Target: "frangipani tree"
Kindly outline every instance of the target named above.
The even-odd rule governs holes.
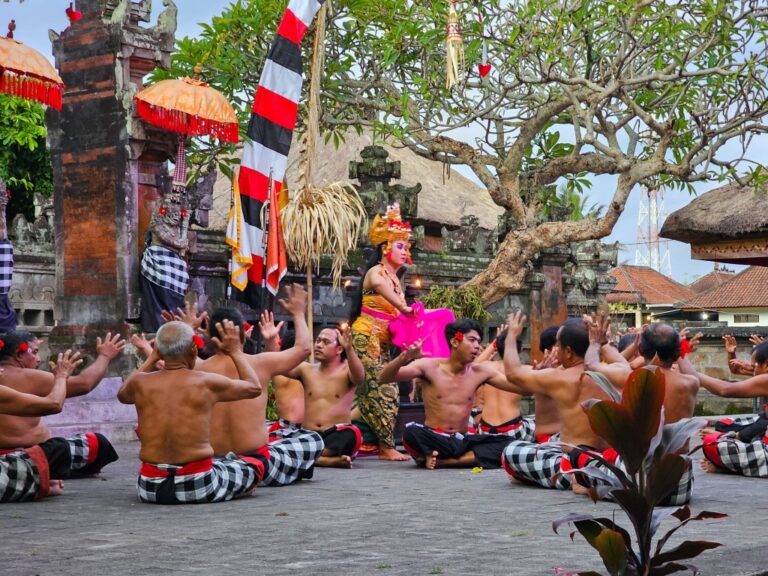
[[[526,272],[525,262],[542,249],[568,242],[605,237],[612,231],[635,184],[649,183],[691,191],[692,182],[765,175],[743,157],[752,137],[766,132],[765,117],[768,112],[768,5],[758,0],[481,0],[457,3],[462,21],[468,75],[464,83],[450,90],[445,87],[444,41],[448,2],[405,0],[338,0],[326,34],[327,61],[321,87],[321,130],[339,135],[350,126],[368,126],[398,139],[421,155],[446,164],[467,166],[487,188],[495,203],[505,208],[510,226],[493,263],[473,280],[487,304],[522,286]],[[199,41],[183,41],[174,63],[185,71],[206,52],[211,57],[205,66],[236,92],[254,87],[263,61],[263,27],[271,11],[278,12],[282,2],[237,2],[205,29]],[[585,181],[596,175],[613,175],[612,198],[603,211],[580,220],[553,221],[546,218],[540,190],[556,184],[581,193]],[[476,73],[485,40],[491,72],[483,78]],[[234,14],[251,14],[252,18],[233,19]]]

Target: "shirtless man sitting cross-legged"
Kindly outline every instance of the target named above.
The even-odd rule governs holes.
[[[508,380],[528,393],[541,393],[550,397],[556,406],[560,420],[560,441],[581,447],[576,449],[553,444],[549,445],[525,441],[514,441],[506,447],[503,457],[503,465],[511,479],[540,485],[544,487],[565,490],[573,488],[571,475],[562,473],[585,465],[589,452],[605,450],[608,446],[591,428],[580,403],[593,398],[609,399],[608,395],[590,377],[584,377],[584,357],[590,344],[590,336],[582,319],[570,319],[561,325],[557,333],[558,367],[538,370],[521,363],[515,346],[510,343],[522,334],[526,321],[525,315],[520,311],[509,315],[507,322],[509,343],[505,349],[504,364]]]
[[[70,476],[71,456],[68,442],[63,438],[51,438],[32,447],[13,450],[0,450],[0,502],[15,502],[37,500],[45,497],[61,494],[63,487],[62,479]],[[61,411],[66,397],[66,388],[67,378],[80,363],[79,354],[69,351],[58,355],[57,364],[51,363],[54,382],[49,393],[44,396],[24,393],[5,386],[0,385],[0,414],[23,417],[28,416],[38,417],[57,413]]]
[[[41,341],[28,331],[10,331],[0,336],[0,366],[3,370],[0,383],[18,391],[43,397],[49,393],[54,384],[54,374],[38,369],[41,360],[39,353]],[[106,437],[98,433],[85,432],[64,439],[69,443],[71,456],[71,477],[76,477],[95,474],[108,464],[118,459],[118,455]],[[105,339],[97,338],[96,350],[97,358],[78,374],[68,377],[66,387],[67,398],[84,395],[92,391],[103,379],[112,360],[119,355],[126,343],[118,334],[108,333]],[[0,449],[30,448],[51,438],[51,433],[44,421],[38,416],[22,416],[0,415]]]
[[[315,465],[324,467],[350,468],[362,440],[361,431],[350,423],[352,406],[357,388],[365,379],[365,369],[355,352],[351,342],[351,329],[348,325],[342,332],[334,328],[324,328],[317,336],[314,347],[315,364],[304,362],[287,375],[302,382],[304,389],[304,428],[318,432],[322,436],[325,446]]]
[[[266,421],[266,408],[267,400],[266,394],[255,398],[218,405],[213,410],[211,442],[217,456],[222,456],[230,452],[260,459],[265,466],[265,475],[259,486],[285,486],[302,479],[311,478],[315,464],[324,447],[322,438],[317,432],[301,428],[290,431],[278,440],[269,442]],[[303,287],[294,284],[286,287],[286,298],[279,300],[280,305],[291,315],[296,333],[294,347],[278,352],[264,352],[248,356],[248,361],[260,381],[266,383],[276,374],[286,374],[303,362],[309,354],[310,338],[305,316],[307,301],[307,293]],[[236,376],[234,363],[228,355],[217,352],[211,357],[197,364],[197,370],[222,374],[231,378]],[[221,308],[211,314],[212,327],[210,336],[217,337],[215,323],[225,319],[232,321],[237,326],[243,326],[243,316],[237,309]]]
[[[520,407],[522,395],[506,391],[490,386],[484,386],[477,391],[483,393],[483,406],[477,426],[478,434],[499,434],[507,436],[513,439],[527,439],[533,437],[534,423],[533,419],[522,417]],[[504,373],[503,359],[506,341],[506,328],[496,336],[490,349],[499,355],[500,360],[492,360],[493,356],[484,351],[477,361],[481,362],[484,355],[489,356],[488,360],[493,364],[500,373]],[[522,350],[522,340],[516,338],[515,343],[519,354]]]
[[[258,397],[262,392],[261,386],[243,351],[239,329],[227,320],[217,325],[217,337],[213,339],[220,353],[228,355],[235,367],[237,378],[231,379],[223,375],[196,370],[197,350],[193,329],[183,322],[171,321],[161,326],[156,335],[155,347],[143,365],[126,380],[118,393],[118,399],[123,403],[136,405],[141,436],[140,457],[142,464],[138,481],[138,496],[144,502],[163,504],[199,503],[225,501],[249,494],[264,475],[264,466],[259,460],[242,458],[231,454],[220,460],[213,460],[214,451],[210,441],[213,407],[219,402],[231,402]],[[161,359],[165,362],[162,370],[154,371],[156,362]]]
[[[450,347],[450,356],[446,358],[420,358],[420,343],[417,343],[384,366],[379,376],[382,382],[402,381],[417,378],[421,380],[426,419],[424,425],[414,422],[406,425],[402,442],[418,464],[432,470],[438,467],[471,467],[498,468],[501,464],[501,451],[513,439],[507,436],[491,434],[468,434],[468,422],[477,390],[483,383],[512,392],[519,392],[519,388],[508,383],[505,377],[490,362],[474,363],[481,350],[482,327],[477,321],[464,319],[446,325],[445,335]]]
[[[729,432],[720,432],[710,428],[702,431],[704,443],[703,451],[704,457],[700,462],[702,469],[708,472],[728,472],[753,477],[768,478],[768,405],[762,407],[762,414],[747,426],[739,426]],[[722,397],[737,398],[752,398],[768,396],[768,342],[763,342],[754,348],[751,359],[754,372],[752,377],[742,381],[730,382],[696,372],[686,358],[678,362],[681,371],[699,377],[702,386],[712,393]]]

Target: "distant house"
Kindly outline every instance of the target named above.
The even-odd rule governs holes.
[[[698,294],[704,293],[725,283],[732,279],[735,275],[734,271],[725,268],[721,268],[718,263],[715,263],[715,267],[713,271],[699,278],[690,284],[689,283],[689,288]]]
[[[674,280],[647,266],[638,266],[621,264],[608,273],[617,280],[614,290],[606,296],[614,318],[626,327],[638,327],[653,320],[658,316],[679,315],[680,309],[675,305],[695,297],[695,292],[690,288]]]
[[[720,322],[725,322],[730,327],[741,327],[764,326],[768,325],[768,268],[761,266],[751,266],[741,272],[733,275],[726,281],[679,304],[680,309],[688,313],[706,315],[710,317],[717,315]]]

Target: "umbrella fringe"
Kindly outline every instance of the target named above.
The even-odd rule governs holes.
[[[54,83],[44,81],[34,77],[19,75],[5,70],[0,77],[0,91],[9,95],[35,101],[45,105],[50,106],[57,110],[61,110],[62,104],[62,86]]]
[[[237,143],[239,136],[239,127],[237,123],[224,123],[207,119],[202,117],[175,110],[170,110],[150,104],[137,98],[137,112],[141,118],[155,125],[170,131],[182,133],[194,136],[209,135],[228,142]]]

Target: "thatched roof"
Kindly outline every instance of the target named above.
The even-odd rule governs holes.
[[[422,158],[407,148],[397,148],[377,140],[376,144],[383,145],[389,153],[388,161],[400,161],[402,178],[391,183],[411,186],[421,182],[422,189],[418,197],[418,216],[420,220],[449,225],[459,225],[461,216],[471,214],[479,217],[479,226],[490,230],[496,227],[498,215],[504,210],[494,203],[485,189],[453,170],[444,176],[442,164]],[[372,134],[365,130],[361,136],[351,129],[337,150],[332,141],[318,144],[313,165],[313,184],[320,186],[342,180],[348,180],[349,161],[361,161],[360,152],[364,147],[373,143]],[[210,216],[210,228],[225,229],[230,202],[230,182],[221,174],[214,189],[214,208]],[[294,141],[289,158],[287,177],[289,189],[296,189],[297,173],[300,147]]]
[[[672,213],[666,220],[660,232],[660,236],[689,243],[700,243],[763,236],[768,235],[768,195],[765,189],[757,193],[753,187],[743,187],[734,182],[700,195],[685,207]]]

